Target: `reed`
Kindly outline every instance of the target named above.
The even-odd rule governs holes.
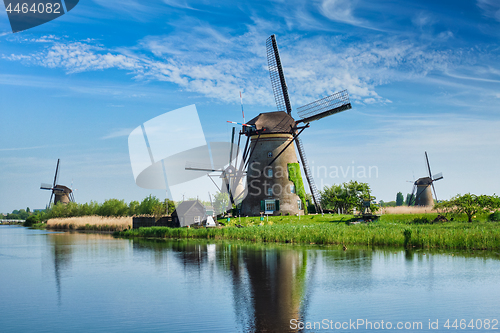
[[[434,208],[432,207],[420,206],[398,206],[394,207],[384,207],[380,208],[380,213],[385,215],[392,214],[423,214],[436,213],[436,211],[432,209]]]
[[[112,217],[90,216],[84,216],[82,217],[59,218],[49,219],[47,222],[47,228],[50,229],[79,230],[108,231],[123,231],[132,228],[132,217]]]

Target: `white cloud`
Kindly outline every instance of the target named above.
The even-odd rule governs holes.
[[[490,17],[500,22],[500,2],[496,0],[477,0],[477,4],[479,8],[483,11],[483,13],[486,17]]]
[[[108,139],[122,137],[128,136],[132,132],[133,128],[121,128],[123,129],[118,129],[114,130],[102,138],[103,139]]]
[[[345,0],[323,0],[320,5],[320,12],[329,19],[350,24],[357,25],[361,22],[353,16],[353,6],[355,3],[355,1]]]
[[[0,151],[12,151],[29,150],[45,148],[48,148],[52,146],[33,146],[31,147],[25,147],[7,148],[0,148]]]
[[[165,36],[152,36],[144,38],[134,48],[109,49],[92,42],[54,42],[52,46],[41,51],[27,55],[21,54],[2,55],[6,59],[35,64],[51,68],[62,68],[68,73],[101,70],[112,68],[120,69],[132,74],[136,80],[150,80],[170,82],[185,90],[195,92],[223,102],[237,102],[240,89],[244,93],[246,104],[274,105],[267,65],[265,41],[268,36],[250,26],[245,34],[233,36],[227,31],[204,25],[193,28],[190,32],[182,31]],[[419,45],[395,38],[374,42],[369,40],[347,43],[339,37],[321,36],[307,38],[297,35],[286,35],[278,40],[283,65],[293,105],[296,107],[346,88],[352,98],[367,103],[385,103],[386,99],[376,92],[376,86],[393,82],[424,77],[431,71],[446,71],[456,65],[464,54],[463,50],[447,51],[437,51],[426,45]]]

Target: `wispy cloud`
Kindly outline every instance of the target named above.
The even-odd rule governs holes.
[[[500,2],[496,0],[477,0],[477,4],[479,8],[483,11],[483,14],[487,17],[493,18],[498,21],[500,22]]]
[[[195,92],[223,102],[237,102],[239,90],[245,93],[245,102],[250,104],[273,105],[274,101],[268,76],[265,43],[267,35],[250,25],[246,33],[234,36],[226,29],[213,27],[207,24],[201,24],[187,31],[179,31],[163,36],[151,36],[143,38],[135,47],[114,49],[104,47],[92,41],[63,42],[54,41],[52,46],[41,51],[29,54],[18,54],[2,55],[4,59],[55,68],[62,68],[68,73],[75,73],[116,68],[131,74],[135,80],[149,80],[171,82],[185,90]],[[377,41],[368,39],[349,43],[338,36],[324,36],[308,37],[292,34],[278,40],[285,74],[294,105],[298,106],[342,89],[347,89],[353,99],[367,104],[389,102],[377,93],[376,87],[383,84],[423,77],[433,71],[445,72],[461,63],[465,57],[471,63],[473,56],[462,50],[434,50],[431,45],[417,43],[395,37]]]
[[[114,130],[105,136],[100,139],[109,139],[127,136],[132,132],[133,128],[121,128],[123,129],[118,129]]]
[[[42,145],[44,146],[38,146],[24,147],[6,148],[0,148],[0,151],[16,151],[27,150],[40,149],[52,147],[54,146]]]
[[[362,22],[360,20],[354,17],[353,10],[356,1],[344,0],[324,0],[319,4],[320,12],[329,19],[354,25],[358,25]]]

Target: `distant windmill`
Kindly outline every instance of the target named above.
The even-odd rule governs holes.
[[[420,178],[415,181],[410,198],[409,205],[424,206],[432,206],[434,203],[432,196],[431,187],[432,187],[436,201],[438,200],[434,185],[433,183],[438,180],[443,179],[442,172],[435,175],[432,175],[428,158],[427,152],[425,152],[426,162],[429,174],[429,176]]]
[[[213,181],[220,193],[227,193],[229,197],[229,201],[227,210],[231,210],[232,206],[240,203],[246,193],[243,184],[243,178],[244,172],[235,168],[232,164],[235,159],[237,160],[239,152],[239,140],[237,146],[234,142],[235,136],[235,129],[233,126],[232,130],[231,143],[229,151],[229,163],[224,169],[224,165],[220,165],[222,156],[214,156],[216,152],[212,151],[212,158],[219,164],[219,168],[215,168],[208,166],[196,165],[192,163],[188,162],[185,167],[186,170],[201,171],[207,172],[207,176]],[[209,173],[219,173],[222,180],[222,185],[220,188]],[[248,126],[246,124],[236,123],[244,126]]]
[[[49,202],[49,206],[52,202],[52,199],[54,195],[54,204],[60,202],[66,204],[70,202],[74,202],[73,190],[66,186],[57,184],[58,180],[60,159],[58,159],[54,178],[52,186],[46,183],[42,183],[40,189],[47,190],[51,190],[51,196]]]

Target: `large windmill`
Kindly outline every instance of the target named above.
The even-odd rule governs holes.
[[[298,108],[298,113],[301,119],[296,121],[292,116],[292,109],[275,36],[271,35],[266,42],[269,72],[278,111],[262,113],[245,124],[239,134],[247,137],[240,166],[235,168],[240,172],[246,169],[247,181],[247,192],[241,206],[241,213],[245,215],[258,215],[263,212],[276,215],[283,214],[300,214],[306,203],[302,179],[295,148],[297,148],[317,212],[322,213],[319,197],[319,193],[312,177],[303,146],[299,136],[311,122],[352,108],[346,90],[345,90]]]
[[[52,186],[50,184],[42,183],[40,189],[47,190],[51,190],[51,196],[49,202],[49,206],[52,202],[52,199],[54,195],[54,204],[60,202],[66,204],[70,202],[74,202],[73,190],[66,186],[57,184],[58,180],[60,159],[58,159],[54,178]]]
[[[443,179],[442,172],[435,175],[432,175],[428,158],[427,152],[425,152],[426,162],[429,175],[428,177],[424,177],[417,179],[414,183],[411,196],[410,197],[408,205],[425,206],[432,206],[434,203],[431,191],[431,186],[434,193],[436,201],[438,200],[434,185],[433,183],[438,180]]]

